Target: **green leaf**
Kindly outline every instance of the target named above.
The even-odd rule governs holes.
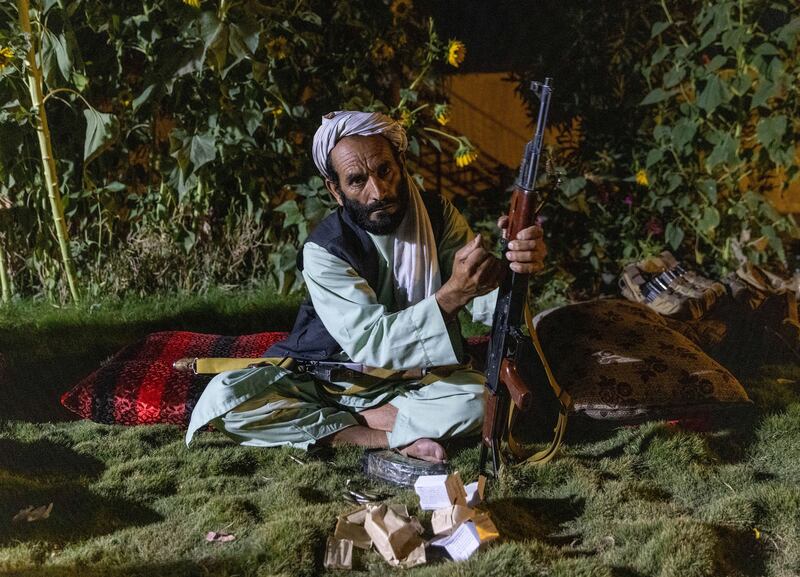
[[[684,67],[676,64],[670,71],[665,74],[663,78],[663,82],[664,88],[671,88],[680,82],[684,78],[686,71]]]
[[[86,121],[86,131],[84,143],[84,162],[86,164],[101,153],[112,144],[118,135],[119,125],[118,120],[114,115],[107,113],[102,113],[90,107],[83,110]]]
[[[751,109],[766,105],[769,99],[776,95],[778,91],[779,85],[770,81],[763,77],[751,101]]]
[[[204,42],[203,53],[203,62],[209,62],[211,67],[221,73],[224,70],[228,52],[229,36],[229,28],[227,24],[218,20],[216,16],[210,12],[204,12],[201,18],[201,33]]]
[[[724,65],[727,61],[727,57],[721,55],[716,55],[706,66],[707,71],[714,71],[718,69]]]
[[[739,46],[747,44],[751,36],[751,35],[746,29],[737,27],[724,31],[721,37],[721,42],[722,46],[725,51],[735,51]]]
[[[715,75],[710,75],[704,87],[697,100],[697,105],[708,113],[712,112],[722,103],[726,100],[726,90],[724,84],[720,78]]]
[[[785,133],[787,125],[787,118],[783,115],[779,115],[760,119],[758,123],[756,131],[759,142],[765,147],[769,147],[773,142],[782,138]]]
[[[135,112],[149,99],[153,92],[156,87],[156,84],[151,84],[145,88],[140,95],[135,98],[132,103],[132,110]]]
[[[660,34],[670,26],[670,22],[660,21],[658,22],[654,22],[651,28],[651,39],[657,36]]]
[[[402,88],[399,92],[401,99],[411,103],[416,103],[418,100],[418,91]]]
[[[664,153],[663,149],[659,148],[654,148],[649,151],[646,158],[646,168],[649,168],[654,165],[658,162],[663,158]]]
[[[288,200],[275,208],[275,210],[284,214],[285,215],[283,225],[285,227],[294,225],[304,223],[305,219],[303,215],[300,211],[296,201],[292,200]]]
[[[706,197],[711,205],[716,204],[717,200],[717,184],[715,180],[711,179],[703,179],[698,181],[698,188],[702,194]]]
[[[670,51],[669,47],[665,45],[661,45],[653,54],[651,61],[651,65],[655,66],[655,65],[660,63],[668,55]]]
[[[189,154],[189,158],[196,169],[206,164],[215,160],[216,156],[216,151],[215,140],[212,134],[208,133],[194,135],[191,140],[191,145]]]
[[[712,142],[716,143],[714,148],[706,161],[709,171],[720,164],[725,164],[732,165],[736,163],[737,158],[736,153],[738,142],[733,135],[726,133],[718,132],[712,138]]]
[[[585,187],[587,181],[583,176],[579,176],[574,178],[568,178],[563,180],[561,185],[561,189],[566,197],[573,197]]]
[[[707,206],[704,210],[702,215],[698,223],[700,230],[706,233],[713,231],[720,223],[720,216],[718,211],[715,207]]]
[[[772,161],[779,164],[783,164],[782,160],[784,155],[780,154],[780,143],[787,129],[787,118],[783,114],[771,117],[763,118],[758,122],[756,129],[756,133],[758,141],[768,152]]]
[[[63,75],[61,74],[57,52],[58,52],[61,39],[45,28],[42,33],[41,58],[40,65],[46,83],[49,88],[56,88],[61,84],[60,79]]]
[[[676,90],[667,91],[659,87],[651,91],[640,103],[640,105],[648,105],[660,102],[668,98],[669,98],[677,92]]]
[[[682,228],[672,222],[669,222],[666,227],[665,232],[665,240],[670,245],[673,250],[677,250],[683,241],[685,234]]]
[[[755,48],[753,52],[760,55],[771,55],[776,56],[780,54],[777,48],[772,43],[766,42]]]
[[[675,125],[672,131],[671,136],[673,145],[677,150],[681,150],[687,145],[691,143],[695,135],[697,128],[697,122],[689,118],[681,118]]]
[[[796,17],[778,31],[778,39],[781,43],[786,45],[791,51],[795,48],[800,30],[800,17]]]

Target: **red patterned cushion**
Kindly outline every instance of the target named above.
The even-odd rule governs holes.
[[[268,332],[234,337],[175,331],[152,333],[143,340],[125,348],[97,370],[81,381],[61,397],[61,404],[82,417],[99,423],[133,425],[159,423],[167,423],[186,426],[195,404],[211,376],[176,371],[171,367],[174,361],[184,357],[258,357],[273,344],[286,338],[287,332]]]

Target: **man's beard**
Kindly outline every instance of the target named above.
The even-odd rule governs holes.
[[[371,215],[379,210],[384,209],[396,203],[380,200],[366,205],[356,201],[352,200],[341,194],[344,209],[350,217],[357,225],[371,234],[380,235],[386,235],[396,230],[404,218],[408,206],[409,194],[407,179],[402,177],[398,185],[397,198],[397,208],[394,213],[384,213],[378,216],[378,220],[371,220]]]

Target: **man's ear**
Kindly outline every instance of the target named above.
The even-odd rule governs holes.
[[[335,199],[339,206],[343,206],[343,201],[341,197],[341,194],[337,186],[333,181],[326,179],[325,181],[325,185],[328,190],[333,197]]]

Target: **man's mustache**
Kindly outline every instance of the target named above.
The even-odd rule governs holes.
[[[365,210],[371,213],[395,206],[399,204],[399,200],[391,200],[393,201],[385,200],[380,200],[369,204],[365,206]]]

